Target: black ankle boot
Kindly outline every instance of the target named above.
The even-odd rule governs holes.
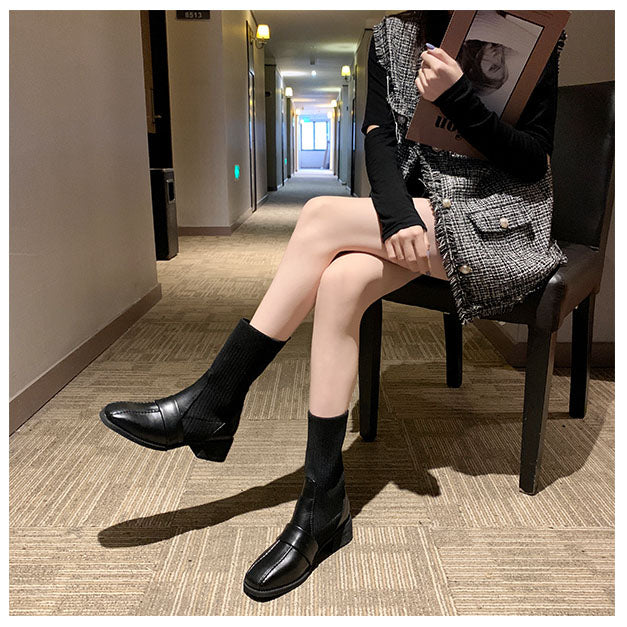
[[[347,411],[342,415],[331,418],[320,418],[308,412],[308,439],[305,466],[305,480],[292,517],[274,543],[259,556],[246,573],[243,585],[244,592],[255,600],[271,600],[301,585],[324,559],[352,540],[352,521],[349,501],[346,493],[341,452],[348,415]]]
[[[250,325],[249,319],[241,318],[216,357],[211,367],[194,383],[176,394],[149,402],[137,402],[119,401],[107,404],[100,412],[101,420],[106,426],[134,442],[152,449],[167,450],[188,445],[197,457],[213,461],[224,461],[232,444],[234,435],[238,427],[246,395],[252,383],[265,369],[291,337],[286,340],[278,340],[266,335]]]

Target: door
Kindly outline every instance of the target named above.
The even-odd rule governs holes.
[[[354,97],[352,102],[351,119],[351,164],[350,181],[350,185],[351,195],[355,187],[355,144],[356,138],[355,103],[355,99]]]
[[[249,71],[248,76],[248,97],[249,109],[248,113],[249,121],[249,144],[250,174],[251,207],[253,212],[257,210],[256,159],[255,124],[255,112],[254,99],[255,95],[254,82],[254,73]]]
[[[249,135],[250,187],[251,207],[253,212],[257,210],[257,187],[255,125],[255,83],[254,60],[254,43],[253,32],[248,22],[246,22],[247,35],[248,47],[247,45],[248,55],[248,123]]]
[[[172,153],[169,92],[165,11],[145,11],[140,11],[144,74],[144,83],[146,99],[146,120],[148,135],[149,163],[151,168],[173,168]]]
[[[285,183],[286,177],[286,164],[285,166],[286,158],[286,143],[285,122],[284,97],[282,97],[281,102],[281,168],[282,173],[281,184]]]

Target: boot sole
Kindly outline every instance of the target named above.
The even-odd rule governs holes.
[[[340,526],[326,543],[319,548],[310,567],[296,580],[286,585],[270,589],[262,590],[257,589],[251,586],[244,580],[243,585],[244,592],[254,600],[261,601],[267,601],[278,597],[298,587],[306,580],[322,561],[347,544],[353,539],[352,518],[349,513],[347,520]]]
[[[184,446],[189,446],[192,451],[197,458],[210,461],[224,462],[233,442],[233,436],[224,436],[213,438],[201,443],[190,444],[184,443],[168,446],[151,443],[125,431],[110,421],[103,408],[99,413],[101,421],[110,429],[129,440],[135,443],[150,449],[162,451],[170,450]]]

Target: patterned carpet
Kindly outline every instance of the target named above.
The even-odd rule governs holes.
[[[346,195],[345,188],[329,175],[297,174],[230,237],[181,237],[178,257],[157,263],[164,298],[10,438],[10,614],[15,615],[612,615],[614,611],[614,370],[592,370],[588,414],[583,421],[568,418],[568,370],[555,369],[539,494],[531,497],[517,490],[524,372],[509,366],[472,324],[464,329],[464,379],[461,388],[447,389],[441,315],[384,301],[380,426],[377,441],[367,444],[358,435],[357,388],[354,393],[344,451],[347,485],[354,521],[354,541],[323,562],[301,587],[274,601],[256,604],[242,592],[242,579],[250,564],[274,539],[290,517],[303,480],[312,311],[283,350],[251,388],[234,445],[224,464],[198,460],[187,447],[165,453],[142,448],[106,429],[97,416],[100,407],[113,400],[149,400],[171,394],[190,384],[206,369],[241,315],[251,317],[270,283],[303,203],[313,195]]]

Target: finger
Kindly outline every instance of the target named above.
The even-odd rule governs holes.
[[[420,257],[420,252],[418,244],[417,245],[418,239],[414,238],[408,241],[408,245],[411,249],[411,253],[413,260],[411,263],[411,268],[414,272],[418,272],[422,273],[422,265]]]
[[[416,238],[414,241],[414,245],[416,252],[417,258],[419,261],[419,266],[418,270],[423,273],[430,273],[429,257],[426,249],[424,239],[422,241],[422,246],[420,239]]]
[[[429,81],[436,80],[438,77],[438,73],[434,70],[429,69],[427,73],[425,73],[425,78]]]
[[[454,59],[443,49],[437,46],[436,48],[425,51],[428,53],[428,58],[432,61],[436,61],[447,64]]]
[[[405,260],[407,260],[413,267],[416,263],[418,257],[415,249],[413,244],[415,239],[410,239],[404,240],[402,244],[404,253]]]
[[[404,260],[404,256],[403,252],[402,247],[399,243],[397,238],[396,237],[393,241],[393,245],[397,260]]]
[[[389,239],[385,241],[385,246],[387,254],[389,259],[395,259],[396,255],[392,243],[390,239]]]
[[[403,243],[405,254],[405,259],[407,267],[413,272],[420,272],[420,259],[417,254],[415,245],[416,238],[415,237],[405,240]]]
[[[426,258],[427,262],[427,269],[428,267],[427,273],[430,277],[432,273],[431,259],[430,254],[430,250],[427,250],[427,254]]]
[[[447,64],[446,60],[440,55],[433,55],[432,51],[428,51],[423,59],[422,66],[430,69],[436,72]]]
[[[419,72],[426,81],[431,80],[437,76],[436,72],[432,68],[428,67],[422,67]]]
[[[431,259],[430,255],[431,251],[431,246],[429,241],[427,232],[425,231],[423,235],[424,235],[424,241],[427,253],[427,262],[429,275],[431,275],[432,270],[431,263]]]

